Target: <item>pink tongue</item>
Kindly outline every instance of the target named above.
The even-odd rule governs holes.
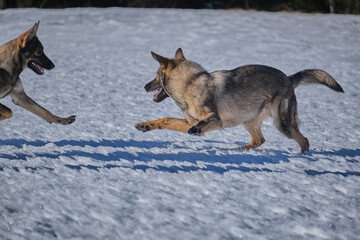
[[[161,92],[162,88],[158,88],[156,92],[153,96],[153,98],[156,98],[159,93]]]
[[[43,74],[44,74],[44,69],[34,62],[33,61],[34,66]]]

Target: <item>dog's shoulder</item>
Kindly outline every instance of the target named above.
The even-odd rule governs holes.
[[[11,82],[11,77],[9,73],[5,69],[0,67],[0,86],[2,82],[7,81]]]
[[[12,82],[10,74],[4,69],[2,68],[0,68],[0,98],[2,98],[6,96],[11,90]]]

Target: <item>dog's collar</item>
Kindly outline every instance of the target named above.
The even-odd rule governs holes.
[[[163,90],[170,98],[171,96],[171,92],[168,91],[165,86],[166,84],[166,80],[165,75],[162,70],[161,72],[160,70],[160,80],[161,86]]]
[[[160,80],[164,81],[165,79],[165,77],[162,70],[160,72]]]
[[[163,71],[160,71],[160,84],[161,82],[164,87],[163,88],[165,91],[165,87],[164,89],[166,82],[165,73],[164,75]]]

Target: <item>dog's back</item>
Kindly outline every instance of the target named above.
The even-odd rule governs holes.
[[[290,79],[285,74],[278,70],[267,66],[257,65],[249,65],[226,71],[217,71],[212,73],[213,81],[214,81],[216,102],[218,113],[223,122],[225,128],[249,121],[257,116],[267,105],[272,103],[276,97],[285,98],[289,95],[294,94]]]

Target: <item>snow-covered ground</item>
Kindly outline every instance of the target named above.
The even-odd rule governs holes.
[[[11,108],[14,114],[13,118],[0,122],[0,239],[243,239],[359,239],[360,225],[360,16],[201,10],[138,9],[110,8],[106,9],[76,9],[54,10],[22,9],[0,11],[0,44],[12,39],[31,27],[37,20],[41,21],[38,36],[57,68],[40,77],[28,69],[21,74],[25,89],[30,97],[57,115],[64,116],[77,115],[76,123],[68,126],[49,124],[38,117],[14,105],[9,98],[1,99],[1,103]],[[152,102],[152,95],[145,92],[143,86],[154,78],[158,65],[150,55],[150,50],[171,58],[181,46],[186,57],[200,63],[209,71],[228,69],[247,64],[266,64],[280,69],[289,75],[307,68],[320,68],[330,73],[344,88],[345,94],[337,93],[323,86],[304,86],[296,89],[301,132],[310,140],[310,151],[300,155],[298,145],[280,134],[268,119],[263,125],[263,133],[267,142],[256,150],[240,151],[234,148],[251,140],[242,126],[212,132],[201,138],[180,133],[163,130],[141,133],[134,128],[135,123],[165,117],[181,117],[181,111],[170,98],[159,104]]]

